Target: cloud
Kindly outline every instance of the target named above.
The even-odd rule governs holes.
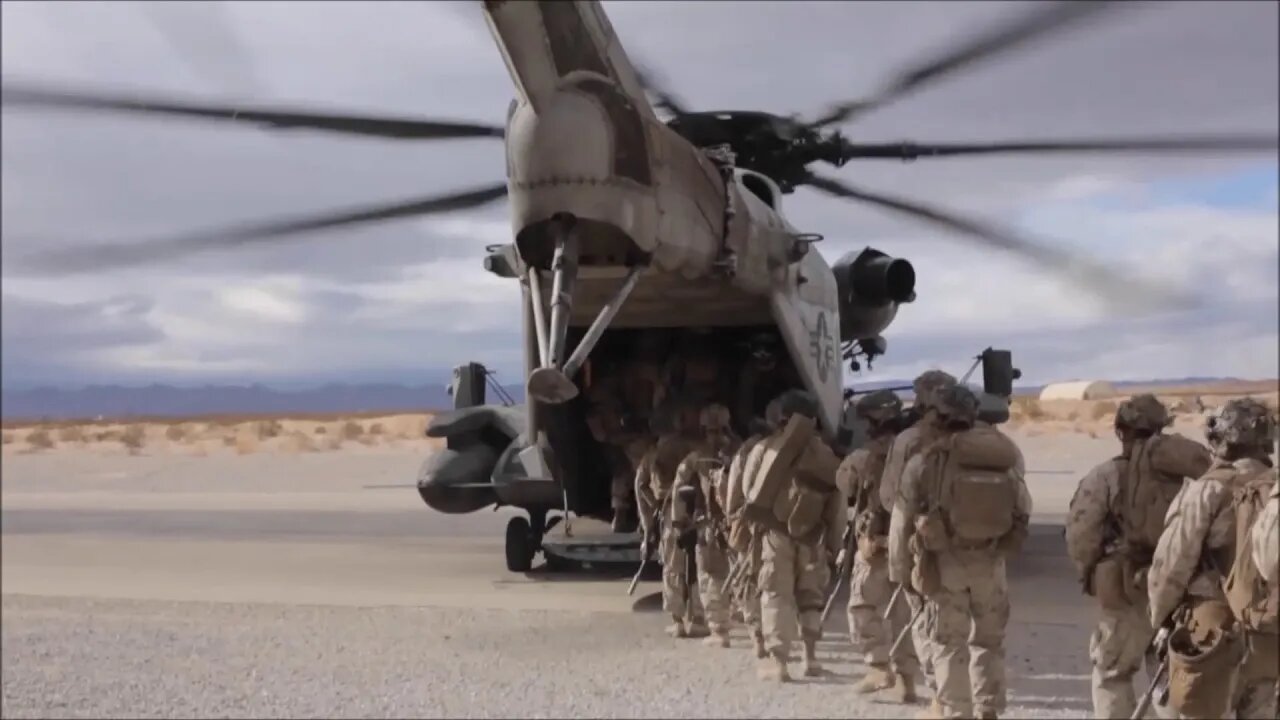
[[[1078,287],[1017,259],[977,250],[913,222],[802,190],[784,199],[785,212],[800,229],[827,235],[819,249],[830,258],[867,244],[910,258],[919,271],[920,298],[889,331],[890,355],[876,365],[876,376],[969,357],[987,344],[1011,347],[1030,378],[1074,373],[1263,374],[1274,362],[1276,234],[1274,159],[1114,156],[862,161],[826,171],[855,183],[1014,225],[1153,280],[1192,284],[1209,302],[1198,312],[1117,319]],[[24,332],[25,366],[6,350],[6,384],[28,376],[70,383],[89,376],[126,381],[292,381],[363,376],[415,381],[473,357],[516,377],[521,357],[518,285],[482,271],[483,248],[511,240],[505,202],[481,212],[339,230],[142,268],[49,281],[5,272],[5,345]],[[7,3],[0,7],[0,54],[7,78],[39,78],[86,86],[160,91],[224,100],[500,122],[514,92],[476,3],[271,3],[185,3],[162,12],[143,3]],[[502,179],[505,160],[501,141],[397,142],[175,122],[5,111],[0,168],[4,259],[46,247],[145,237],[424,196]],[[1131,6],[1114,21],[1066,34],[920,92],[841,130],[854,140],[967,140],[1274,129],[1280,116],[1280,79],[1274,62],[1280,13],[1274,3],[1185,3]],[[893,69],[1029,3],[742,3],[727,14],[722,3],[606,3],[605,7],[629,55],[655,68],[696,109],[738,108],[814,114],[833,101],[870,94]],[[67,336],[43,320],[50,306],[67,306],[121,334]],[[99,322],[105,302],[146,289],[147,311]],[[77,356],[73,370],[40,361],[35,349],[52,357]],[[780,31],[803,40],[777,43]]]

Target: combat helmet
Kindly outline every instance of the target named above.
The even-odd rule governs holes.
[[[718,403],[713,403],[704,407],[699,414],[699,425],[705,431],[722,431],[728,428],[731,422],[731,417],[730,412],[725,406]]]
[[[933,393],[932,402],[933,410],[948,424],[971,426],[976,422],[979,408],[979,401],[972,391],[963,385],[953,384],[938,389]]]
[[[1115,427],[1153,434],[1158,433],[1173,422],[1167,409],[1153,394],[1141,394],[1134,396],[1120,404],[1116,412],[1114,422]]]
[[[913,390],[915,394],[915,404],[924,410],[935,406],[935,396],[938,391],[944,388],[954,386],[958,383],[955,377],[941,370],[930,370],[923,373],[913,381]]]
[[[854,405],[855,415],[868,421],[874,426],[881,426],[892,421],[901,415],[903,408],[902,400],[890,390],[878,390],[862,397]]]
[[[1276,421],[1271,410],[1264,404],[1252,398],[1238,398],[1229,401],[1216,413],[1208,418],[1206,425],[1206,437],[1210,445],[1219,452],[1229,447],[1248,449],[1266,449],[1275,439]]]
[[[779,425],[786,422],[793,415],[799,414],[812,419],[816,419],[818,414],[818,405],[812,394],[803,390],[793,389],[780,394],[776,401],[778,405],[777,410]]]

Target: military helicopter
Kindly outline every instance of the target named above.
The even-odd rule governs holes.
[[[979,63],[1095,16],[1116,2],[1039,3],[1033,11],[904,70],[869,98],[837,104],[813,120],[758,111],[691,111],[632,63],[597,0],[540,2],[489,0],[479,4],[516,89],[504,126],[244,107],[5,84],[4,106],[135,113],[411,140],[490,137],[506,142],[506,181],[491,186],[311,217],[34,256],[24,262],[29,271],[92,271],[347,226],[464,210],[508,198],[514,242],[488,248],[484,269],[521,284],[527,398],[523,406],[484,400],[488,372],[477,362],[454,371],[454,410],[436,417],[427,432],[448,445],[424,463],[417,489],[427,506],[450,514],[506,505],[526,510],[506,527],[506,561],[511,571],[528,571],[536,554],[584,561],[636,560],[639,536],[627,532],[551,541],[547,531],[575,515],[612,520],[611,487],[618,472],[619,450],[592,425],[602,388],[615,381],[620,395],[642,388],[604,433],[651,439],[662,426],[650,409],[693,389],[735,407],[734,423],[743,431],[772,395],[758,388],[802,387],[818,397],[821,430],[834,443],[847,428],[844,418],[843,360],[855,368],[887,352],[883,334],[903,305],[917,301],[913,264],[869,247],[829,264],[813,247],[823,236],[802,230],[783,212],[784,197],[802,186],[920,221],[985,248],[1014,253],[1073,276],[1106,297],[1133,297],[1138,284],[1082,257],[926,204],[865,190],[810,169],[813,164],[1018,153],[1275,151],[1274,135],[966,143],[852,142],[835,128]],[[1007,353],[988,354],[987,389],[1005,395],[1015,376]],[[726,391],[726,378],[754,378]],[[694,369],[712,367],[697,386]]]

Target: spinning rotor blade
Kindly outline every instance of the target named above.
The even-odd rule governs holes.
[[[129,113],[180,116],[210,120],[255,123],[278,129],[294,129],[301,128],[397,139],[431,139],[489,137],[503,138],[504,130],[500,127],[480,124],[387,117],[379,117],[231,107],[162,99],[152,96],[113,95],[5,85],[0,96],[4,106],[13,106],[81,110],[97,110]]]
[[[842,123],[857,115],[889,103],[941,78],[965,69],[976,63],[1066,27],[1119,4],[1108,0],[1062,0],[1054,3],[1044,3],[1027,14],[1006,22],[959,45],[931,60],[909,67],[877,93],[868,99],[846,102],[833,106],[824,116],[810,124],[810,129],[837,123]]]
[[[1056,140],[974,143],[935,143],[919,144],[912,142],[874,143],[846,143],[842,151],[843,160],[874,158],[912,160],[922,157],[941,157],[1014,153],[1139,152],[1257,151],[1276,150],[1280,145],[1280,139],[1276,136],[1248,135],[1243,134],[1230,136],[1190,136],[1152,139],[1138,138],[1079,140]]]
[[[633,68],[642,87],[653,96],[656,101],[654,104],[655,108],[662,109],[674,116],[679,117],[687,114],[686,105],[659,83],[654,80],[651,72],[633,61]]]
[[[195,233],[183,236],[156,239],[130,243],[119,243],[73,248],[35,254],[20,263],[21,267],[52,274],[72,273],[109,267],[142,264],[210,250],[225,249],[277,239],[305,232],[401,218],[422,216],[477,207],[504,197],[507,193],[506,183],[464,192],[347,211],[329,216],[302,218]]]
[[[995,247],[1022,256],[1058,273],[1063,273],[1132,311],[1137,306],[1187,307],[1192,301],[1190,297],[1164,289],[1143,284],[1139,279],[1118,274],[1103,266],[1064,250],[1036,243],[999,228],[925,205],[881,194],[859,190],[833,178],[811,175],[804,183],[831,195],[867,203],[934,224],[970,238],[987,247]]]

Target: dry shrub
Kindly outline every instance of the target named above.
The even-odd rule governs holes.
[[[3,444],[7,445],[15,443],[15,437],[13,433],[3,433],[2,440]]]
[[[295,431],[288,434],[285,439],[284,448],[287,452],[298,453],[313,452],[317,449],[314,439],[303,431]]]
[[[121,431],[117,430],[107,430],[99,432],[94,435],[94,440],[98,442],[113,442],[120,441],[122,437]]]
[[[258,439],[253,436],[247,435],[236,435],[234,442],[234,446],[237,454],[244,455],[253,453],[258,450]]]
[[[166,439],[172,442],[181,442],[186,438],[187,430],[183,424],[174,424],[168,426],[164,432]]]
[[[237,443],[239,435],[235,433],[230,433],[222,436],[222,441],[225,446],[230,447],[234,447]]]
[[[350,440],[354,440],[362,436],[364,431],[361,425],[353,421],[349,420],[341,427],[341,434],[343,439]]]
[[[85,441],[86,437],[80,426],[68,426],[61,429],[58,434],[58,440],[62,442],[77,443],[81,443]]]
[[[385,431],[382,423],[378,422],[373,422],[367,431],[369,435],[382,435]]]
[[[1072,410],[1066,416],[1065,420],[1069,422],[1074,422],[1080,419],[1080,415],[1078,411]]]
[[[1047,415],[1038,399],[1033,397],[1016,397],[1012,400],[1011,407],[1011,411],[1020,415],[1031,421],[1043,420]]]
[[[1114,415],[1118,408],[1118,404],[1113,401],[1101,401],[1094,405],[1091,416],[1095,420],[1101,420]]]
[[[263,440],[274,438],[282,434],[284,428],[282,423],[277,420],[263,420],[255,423],[255,429],[258,439]]]
[[[39,450],[51,449],[55,446],[55,442],[49,433],[45,428],[39,428],[28,433],[26,440],[32,449]]]
[[[143,426],[134,424],[127,426],[121,435],[119,440],[131,453],[135,453],[142,449],[145,445],[145,432]]]
[[[315,427],[314,434],[320,436],[326,435],[328,431],[326,427],[322,425]]]
[[[335,451],[341,449],[343,442],[342,438],[337,436],[329,437],[324,441],[322,446],[324,450],[331,451]]]

